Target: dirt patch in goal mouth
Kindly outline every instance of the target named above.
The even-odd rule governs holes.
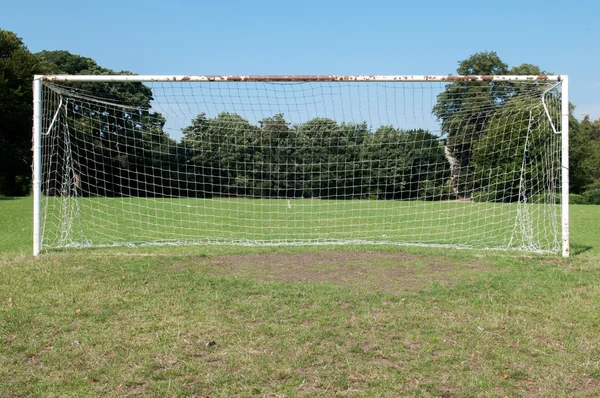
[[[358,251],[332,251],[310,252],[296,253],[278,253],[231,255],[187,259],[186,263],[192,262],[213,276],[232,277],[270,282],[309,283],[327,283],[348,287],[362,293],[394,293],[413,292],[427,288],[437,283],[447,286],[452,286],[460,282],[473,282],[482,273],[492,271],[496,268],[481,262],[463,263],[441,257],[422,256],[398,252]]]

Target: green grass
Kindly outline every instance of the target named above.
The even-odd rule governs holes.
[[[155,247],[76,250],[49,253],[31,259],[31,199],[0,199],[0,327],[0,396],[374,396],[599,396],[600,385],[600,206],[571,206],[572,258],[518,253],[412,247],[368,246],[259,248],[216,246]]]
[[[137,245],[156,242],[201,243],[209,242],[229,243],[233,241],[244,243],[249,241],[270,242],[279,240],[298,242],[371,242],[384,243],[405,242],[434,245],[458,245],[479,248],[516,249],[522,244],[522,229],[514,227],[528,221],[533,237],[528,246],[543,251],[560,251],[560,239],[548,225],[548,217],[557,220],[555,206],[541,204],[529,204],[526,212],[520,212],[517,204],[499,203],[362,200],[264,199],[217,198],[213,199],[117,198],[45,198],[45,245],[54,248],[92,243],[96,246]]]

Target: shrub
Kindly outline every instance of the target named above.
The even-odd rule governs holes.
[[[583,196],[586,204],[599,205],[600,205],[600,189],[594,189],[589,191],[585,192]]]
[[[529,197],[528,200],[529,203],[550,204],[554,203],[559,205],[561,202],[561,197],[560,193],[552,195],[551,193],[544,193],[542,194],[534,194]],[[573,196],[580,196],[578,195],[569,195],[569,203],[573,203],[578,200],[576,197],[574,200]]]
[[[585,204],[585,200],[583,196],[582,195],[574,194],[570,194],[569,197],[569,203],[572,204]]]
[[[479,191],[474,191],[472,197],[473,201],[478,202],[493,202],[498,201],[497,195],[498,196],[500,195],[495,191],[481,191],[477,190]]]
[[[584,192],[588,192],[588,191],[600,189],[600,181],[595,181],[592,183],[587,185],[583,188],[584,190]]]
[[[451,181],[447,180],[443,185],[437,185],[434,181],[427,180],[420,182],[419,191],[419,198],[423,200],[445,200],[454,199],[451,188]]]

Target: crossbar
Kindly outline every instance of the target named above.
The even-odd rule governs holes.
[[[34,78],[44,81],[76,81],[99,82],[120,82],[124,81],[131,82],[341,82],[345,81],[350,82],[433,82],[484,81],[562,81],[566,76],[558,75],[480,75],[476,76],[428,75],[302,75],[39,75]]]

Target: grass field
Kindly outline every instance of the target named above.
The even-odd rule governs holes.
[[[307,243],[324,242],[333,244],[365,242],[387,244],[402,242],[426,245],[454,245],[479,248],[518,249],[524,246],[541,251],[560,251],[560,241],[558,208],[552,205],[529,204],[525,207],[515,203],[480,203],[468,201],[435,201],[276,199],[220,198],[208,199],[180,198],[64,198],[48,197],[44,204],[45,223],[44,243],[46,247],[55,248],[94,244],[94,246],[139,245],[158,243],[251,243],[258,242]]]
[[[600,206],[571,206],[572,254],[570,259],[521,253],[390,246],[285,247],[199,246],[89,249],[51,252],[35,259],[31,257],[31,199],[0,198],[0,357],[0,396],[329,396],[540,396],[600,396]]]

